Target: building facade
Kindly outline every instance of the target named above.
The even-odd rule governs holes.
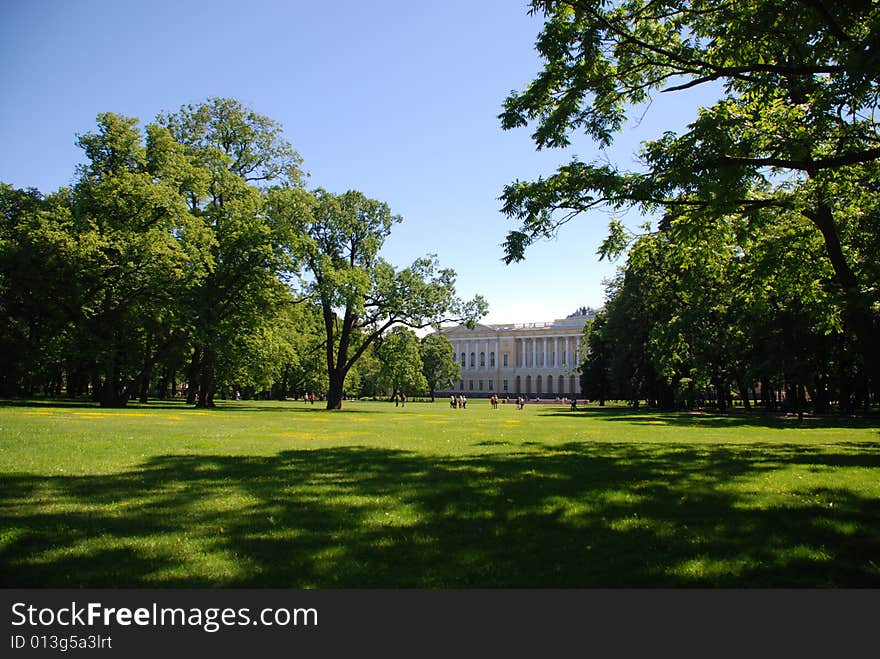
[[[463,325],[442,329],[440,333],[452,343],[456,361],[461,367],[461,379],[455,386],[437,392],[446,395],[463,393],[469,397],[489,397],[496,393],[499,397],[524,395],[530,398],[580,397],[579,367],[581,359],[581,342],[585,322],[596,314],[594,310],[583,308],[566,318],[544,323],[476,325],[472,330]]]

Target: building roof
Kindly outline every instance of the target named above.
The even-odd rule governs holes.
[[[494,333],[505,331],[516,331],[562,329],[582,329],[585,322],[595,316],[597,311],[586,307],[580,309],[575,313],[565,318],[547,322],[518,323],[508,324],[487,324],[477,323],[473,329],[469,329],[466,325],[462,324],[450,327],[441,328],[441,333],[448,335],[470,335],[475,332]]]

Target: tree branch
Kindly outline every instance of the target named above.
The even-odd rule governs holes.
[[[774,167],[799,170],[810,172],[873,161],[880,158],[880,147],[869,149],[816,160],[808,159],[762,158],[752,158],[729,156],[724,156],[709,164],[719,166],[741,166]]]

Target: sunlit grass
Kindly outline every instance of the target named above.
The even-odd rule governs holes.
[[[741,586],[879,586],[880,580],[880,434],[876,423],[732,416],[673,414],[594,408],[571,413],[566,407],[501,405],[497,411],[476,400],[465,410],[451,410],[444,404],[347,403],[344,412],[329,412],[301,402],[240,402],[212,411],[191,410],[178,402],[109,410],[78,404],[0,405],[0,573],[5,586],[442,587]]]

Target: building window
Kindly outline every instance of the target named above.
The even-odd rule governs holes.
[[[488,389],[489,391],[493,391],[494,389],[494,382],[493,380],[489,380],[488,383]]]
[[[460,380],[459,385],[459,390],[462,391],[464,390],[464,381],[462,380]]]
[[[490,360],[489,366],[494,368],[495,366],[495,352],[490,352],[489,358]]]
[[[473,391],[474,387],[474,382],[473,380],[469,380],[468,383],[468,389],[469,391]]]
[[[460,352],[460,363],[462,367],[466,366],[466,356],[464,352]]]
[[[551,366],[556,366],[556,355],[555,351],[551,351]]]
[[[483,380],[479,380],[478,383],[478,389],[479,391],[483,391],[483,386],[484,382]]]
[[[509,390],[509,383],[507,379],[504,379],[502,384],[503,386],[503,390],[504,392],[508,392]]]
[[[503,353],[502,358],[502,363],[504,368],[508,368],[508,353]]]
[[[475,353],[471,352],[470,355],[470,367],[473,368],[475,367]]]
[[[566,366],[566,351],[562,351],[562,366]]]
[[[480,368],[485,367],[486,363],[485,356],[485,352],[480,352]]]

